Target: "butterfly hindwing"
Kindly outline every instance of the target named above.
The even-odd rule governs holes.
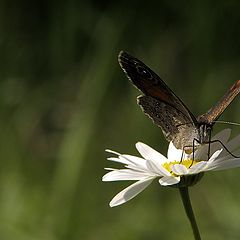
[[[155,124],[161,127],[163,133],[165,137],[168,141],[172,141],[176,148],[182,148],[183,145],[188,146],[192,145],[192,138],[188,138],[189,134],[197,134],[197,130],[192,124],[188,122],[189,120],[182,112],[175,108],[169,105],[164,102],[159,101],[155,99],[150,96],[139,96],[137,99],[138,104],[140,105],[144,113],[152,119]]]

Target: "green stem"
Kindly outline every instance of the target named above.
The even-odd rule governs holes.
[[[181,196],[182,201],[184,206],[185,211],[191,224],[191,225],[193,232],[195,240],[201,240],[200,232],[199,232],[197,224],[195,218],[194,213],[192,208],[191,203],[189,196],[188,187],[180,187],[179,189]]]

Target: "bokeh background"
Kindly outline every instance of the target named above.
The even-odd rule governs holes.
[[[137,141],[142,141],[164,153],[167,149],[167,144],[159,128],[153,125],[136,104],[136,97],[140,94],[129,82],[118,65],[117,56],[120,50],[125,50],[142,60],[159,74],[196,115],[203,113],[211,107],[240,76],[240,1],[135,1],[75,1],[38,1],[20,0],[11,1],[1,0],[0,6],[0,169],[0,240],[60,240],[71,239],[98,240],[193,239],[191,231],[177,189],[160,187],[157,181],[137,197],[126,204],[112,209],[107,205],[114,195],[129,184],[128,182],[102,183],[101,178],[105,172],[104,167],[117,166],[105,160],[108,155],[103,149],[109,148],[124,153],[137,154],[134,145]],[[208,173],[199,184],[190,189],[194,209],[203,239],[240,239],[240,193],[239,189],[240,169],[221,172]],[[225,112],[221,119],[240,123],[240,96]],[[240,134],[240,127],[217,124],[214,131],[229,127],[233,128],[233,135]]]

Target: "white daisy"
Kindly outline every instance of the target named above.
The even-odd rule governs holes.
[[[116,151],[105,150],[118,156],[116,157],[110,157],[108,160],[124,164],[125,168],[121,169],[105,168],[111,172],[109,172],[103,176],[102,181],[111,181],[134,180],[136,182],[124,189],[114,197],[110,203],[111,208],[112,207],[125,203],[133,198],[147,187],[155,178],[159,178],[159,183],[163,186],[175,185],[176,186],[183,186],[179,184],[184,184],[188,186],[195,184],[202,176],[203,172],[227,169],[238,167],[240,166],[240,158],[236,158],[230,155],[219,142],[211,143],[210,148],[211,146],[210,159],[208,156],[208,144],[199,146],[194,153],[194,159],[193,157],[193,153],[189,154],[183,153],[182,150],[176,149],[172,143],[170,142],[168,149],[167,158],[158,152],[144,143],[139,142],[135,144],[138,151],[142,157],[138,157],[130,155],[117,153]],[[229,141],[231,130],[229,129],[225,129],[216,135],[212,140],[220,140],[232,154],[239,156],[240,154],[240,135]]]

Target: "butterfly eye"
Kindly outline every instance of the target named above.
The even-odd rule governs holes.
[[[152,76],[150,72],[145,68],[141,66],[136,66],[138,73],[143,76],[143,77],[148,79],[152,79]]]

